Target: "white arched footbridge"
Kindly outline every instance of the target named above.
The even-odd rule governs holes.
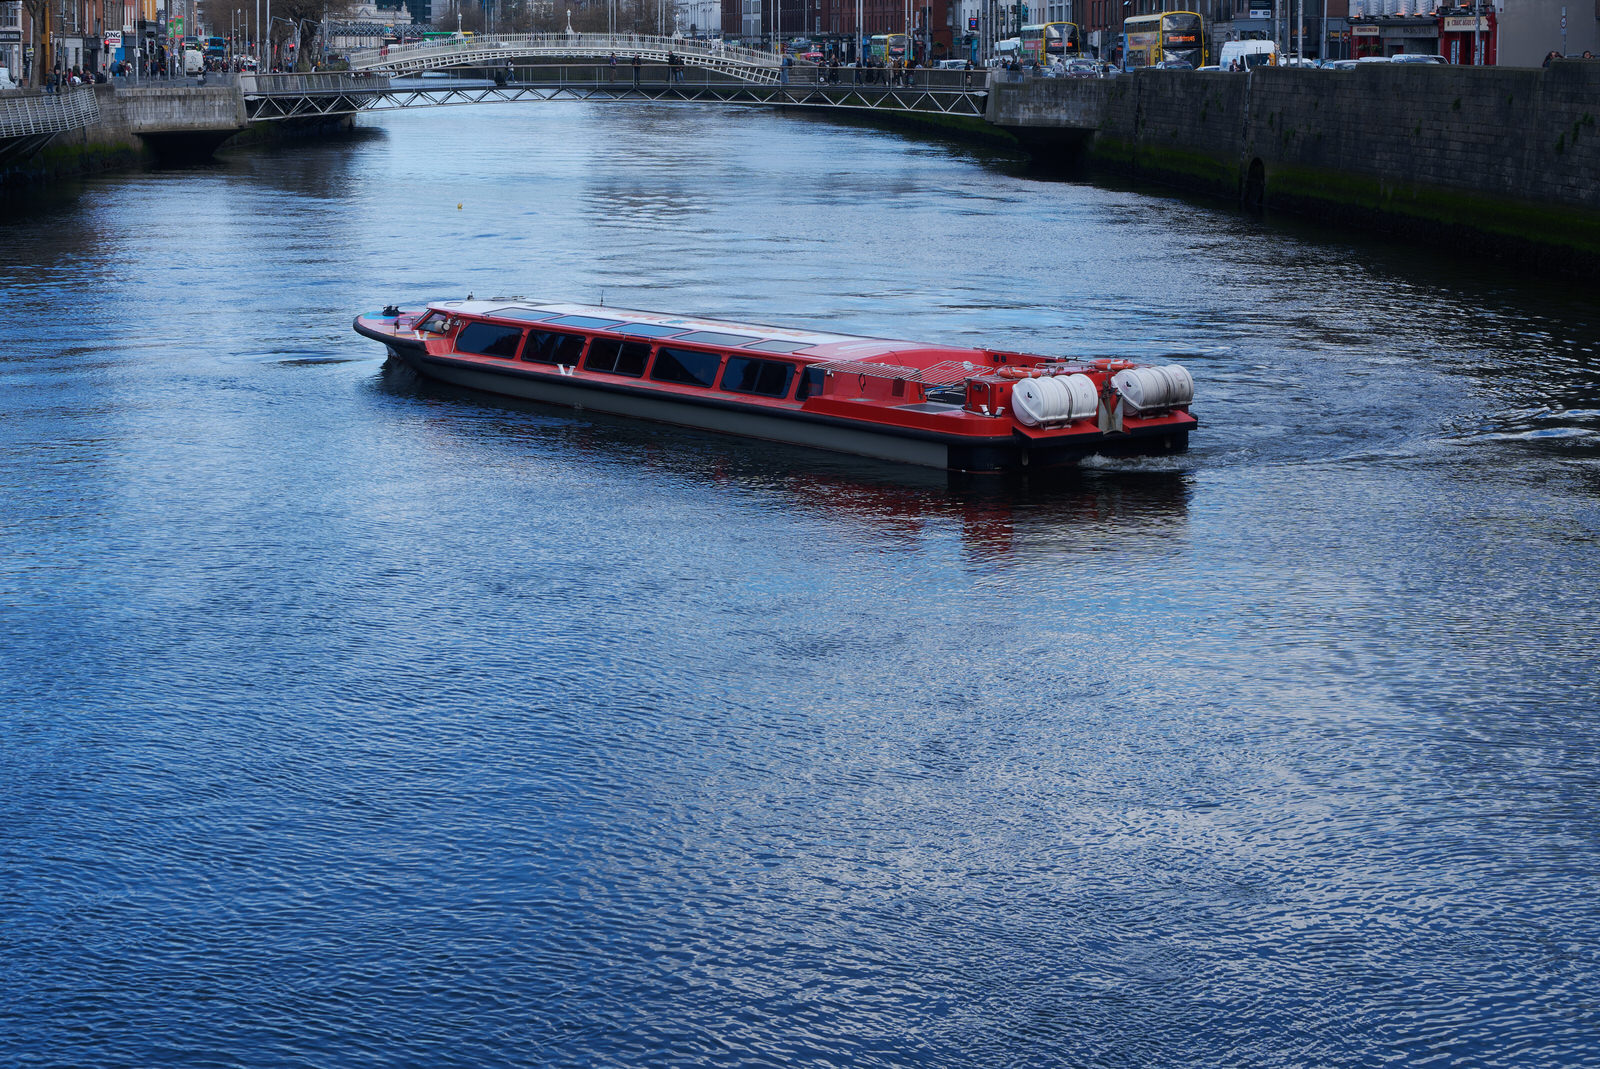
[[[675,57],[685,66],[715,72],[755,84],[777,84],[780,80],[780,58],[770,53],[696,40],[628,35],[558,33],[462,37],[355,51],[347,57],[352,71],[382,72],[396,77],[454,69],[483,69],[581,59],[589,61],[617,56],[618,79],[632,80],[632,58],[639,57],[642,64],[662,64]]]

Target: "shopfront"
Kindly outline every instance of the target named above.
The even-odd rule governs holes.
[[[1358,59],[1371,56],[1387,57],[1403,53],[1437,54],[1439,50],[1440,21],[1432,15],[1419,16],[1397,16],[1378,18],[1350,19],[1351,57]]]
[[[1482,15],[1440,15],[1439,53],[1451,64],[1474,65],[1497,65],[1497,15],[1491,10]]]

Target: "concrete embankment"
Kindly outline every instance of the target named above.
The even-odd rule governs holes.
[[[1505,254],[1571,273],[1594,274],[1600,262],[1600,62],[1559,62],[1544,70],[1372,64],[1347,72],[1268,68],[1247,74],[1152,71],[1109,80],[1042,80],[994,85],[988,118],[1040,151],[1069,154],[1086,165],[1235,200],[1246,205],[1423,237],[1440,247]]]
[[[56,134],[37,154],[15,166],[5,177],[23,181],[104,170],[178,156],[207,156],[226,139],[244,130],[247,125],[243,97],[235,87],[166,86],[125,88],[103,85],[94,87],[100,120],[89,126]]]

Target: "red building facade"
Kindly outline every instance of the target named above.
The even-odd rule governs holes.
[[[861,37],[891,33],[909,34],[919,63],[950,56],[956,34],[951,22],[951,0],[859,0],[860,20],[856,0],[722,0],[722,25],[725,36],[739,38],[746,45],[771,47],[774,28],[772,18],[776,4],[778,39],[785,43],[804,38],[819,50],[847,61],[853,59]]]

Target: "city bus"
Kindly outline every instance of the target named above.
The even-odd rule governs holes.
[[[1133,17],[1124,21],[1125,45],[1122,64],[1123,71],[1185,63],[1194,68],[1206,65],[1209,56],[1203,17],[1195,12],[1177,11]]]
[[[907,48],[908,36],[904,34],[879,34],[869,38],[868,60],[888,66],[907,57]]]
[[[1053,22],[1044,24],[1026,25],[1020,28],[1021,54],[1024,61],[1031,59],[1045,65],[1058,64],[1081,54],[1081,39],[1078,25],[1070,22]]]

